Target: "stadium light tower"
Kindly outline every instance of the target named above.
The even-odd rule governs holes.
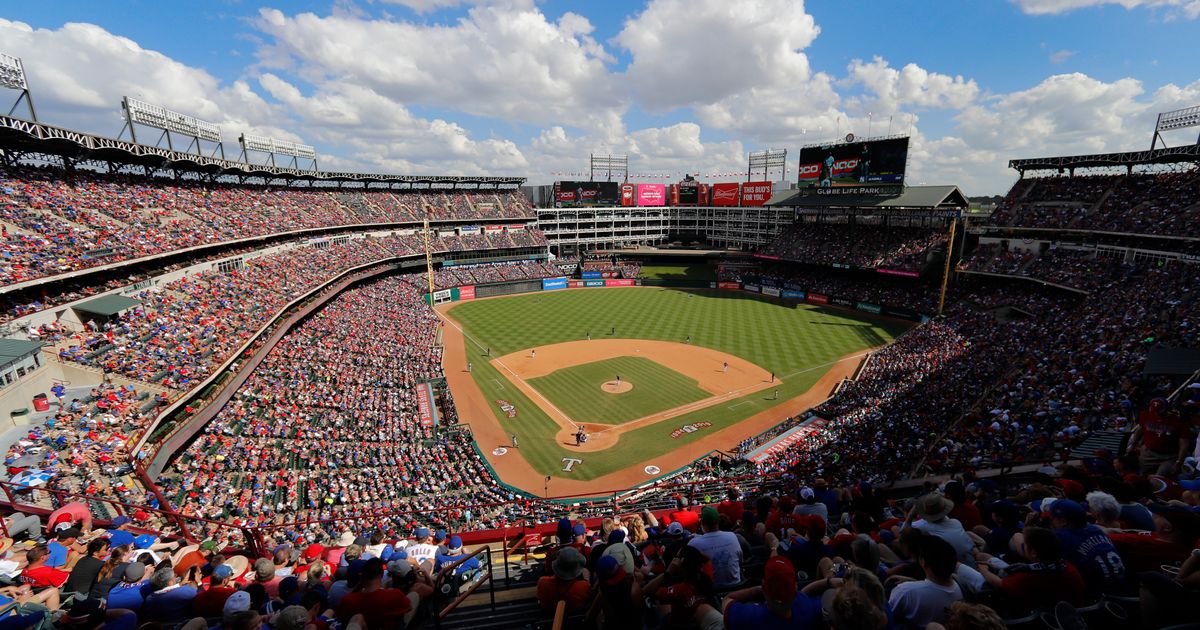
[[[1168,148],[1161,136],[1161,132],[1200,126],[1200,105],[1182,109],[1161,113],[1158,116],[1151,147],[1153,151],[1161,140],[1164,148]],[[1196,144],[1200,144],[1200,136],[1198,136]]]
[[[766,149],[765,150],[750,152],[748,159],[747,181],[754,181],[754,174],[762,172],[762,180],[768,180],[770,171],[777,170],[781,171],[781,177],[786,178],[787,149]]]
[[[605,175],[605,181],[613,181],[614,172],[620,176],[619,182],[624,183],[628,181],[628,155],[598,155],[594,153],[590,155],[590,177],[589,181],[596,181],[597,172]]]
[[[173,132],[189,139],[188,147],[182,152],[189,153],[194,149],[198,155],[203,155],[201,140],[216,143],[211,155],[215,157],[219,152],[221,159],[225,157],[218,124],[205,121],[136,99],[126,96],[121,100],[126,122],[117,138],[121,138],[127,129],[133,142],[137,144],[136,131],[136,124],[163,131],[154,146],[159,146],[165,138],[169,150],[174,150],[171,133]]]
[[[21,91],[8,113],[12,117],[22,102],[26,104],[29,114],[30,120],[37,122],[36,113],[21,59],[10,55],[0,53],[0,87]]]
[[[295,168],[300,168],[298,160],[302,159],[311,160],[311,170],[317,170],[318,166],[314,147],[252,134],[244,133],[239,137],[239,143],[242,148],[240,157],[242,161],[250,163],[250,151],[268,154],[267,162],[276,167],[276,156],[286,156],[291,158],[290,167]]]

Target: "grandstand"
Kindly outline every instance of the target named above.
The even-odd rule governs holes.
[[[1038,627],[1059,614],[1103,627],[1188,620],[1187,596],[1200,576],[1200,497],[1194,427],[1200,419],[1200,258],[1200,171],[1192,149],[1012,160],[1020,177],[991,216],[962,223],[967,198],[953,185],[840,194],[782,190],[758,207],[703,206],[535,208],[516,191],[522,178],[369,175],[263,165],[152,147],[0,116],[0,227],[3,231],[4,361],[0,408],[13,422],[5,437],[3,572],[23,613],[63,607],[73,620],[104,595],[111,609],[137,591],[131,620],[168,625],[243,611],[303,603],[334,610],[339,628],[365,612],[367,627],[589,627],[603,610],[605,627],[720,625],[757,600],[827,602],[831,615],[913,615],[912,585],[927,580],[956,600],[952,613]],[[812,406],[772,418],[768,429],[719,448],[687,451],[689,464],[673,469],[644,467],[644,483],[561,495],[511,482],[496,459],[522,457],[516,433],[502,443],[485,442],[457,383],[477,367],[448,359],[446,306],[477,299],[591,286],[623,291],[678,290],[681,300],[745,300],[845,318],[823,322],[868,338],[880,321],[904,331],[889,343],[861,342],[871,350]],[[386,613],[343,604],[377,591],[405,591]],[[490,414],[532,414],[505,401],[483,401]],[[698,251],[626,249],[677,241]],[[530,328],[552,326],[533,308],[521,316]],[[764,409],[776,376],[753,392]],[[180,606],[166,606],[170,592],[191,593]],[[691,422],[670,438],[703,429]]]

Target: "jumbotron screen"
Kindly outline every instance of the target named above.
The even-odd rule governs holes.
[[[619,183],[613,182],[560,181],[555,183],[555,202],[557,207],[597,206],[617,206],[619,199]]]
[[[803,148],[800,153],[798,186],[801,191],[808,191],[812,194],[893,194],[903,185],[909,137],[859,142],[854,141]]]

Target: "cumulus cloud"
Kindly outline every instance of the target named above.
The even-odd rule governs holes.
[[[965,79],[960,75],[953,76],[928,71],[913,63],[907,64],[898,70],[891,67],[887,61],[876,55],[869,63],[855,58],[848,67],[848,82],[861,84],[875,96],[868,100],[866,106],[883,113],[897,112],[903,107],[961,109],[974,101],[980,91],[974,80]]]
[[[1012,0],[1020,7],[1023,12],[1034,15],[1056,15],[1080,9],[1108,5],[1119,5],[1128,10],[1138,8],[1166,9],[1170,15],[1181,14],[1189,19],[1195,19],[1200,16],[1200,0]]]
[[[567,12],[554,23],[530,3],[517,2],[472,7],[463,18],[449,25],[416,23],[402,20],[364,19],[346,15],[319,16],[308,12],[290,17],[275,9],[263,9],[254,24],[273,41],[259,52],[262,64],[269,69],[293,71],[312,84],[343,82],[366,86],[376,93],[401,103],[453,108],[469,114],[535,124],[566,124],[587,128],[600,128],[618,123],[627,102],[605,64],[612,58],[591,35],[593,27],[585,17]]]

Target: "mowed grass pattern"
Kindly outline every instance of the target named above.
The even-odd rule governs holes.
[[[903,323],[801,303],[782,302],[742,292],[645,288],[597,288],[546,292],[454,304],[448,313],[461,324],[467,335],[467,360],[474,361],[474,378],[489,400],[508,400],[518,408],[517,418],[507,418],[496,406],[492,412],[506,431],[520,436],[521,454],[540,473],[583,480],[592,479],[673,450],[807,391],[839,358],[887,343],[909,327]],[[779,401],[772,400],[773,390],[765,390],[623,434],[615,448],[589,454],[570,472],[562,472],[562,458],[576,456],[554,440],[558,425],[511,385],[483,353],[490,346],[493,357],[550,344],[584,339],[589,330],[594,338],[631,338],[683,342],[691,334],[693,343],[736,355],[777,374],[780,379]],[[669,439],[670,430],[699,420],[712,423],[712,428]],[[480,444],[486,450],[503,445]]]
[[[528,379],[528,383],[560,410],[577,422],[617,425],[712,396],[700,387],[695,380],[644,357],[619,357],[560,369],[546,376]],[[619,374],[623,381],[633,385],[633,390],[617,394],[604,391],[601,385],[616,378]]]

